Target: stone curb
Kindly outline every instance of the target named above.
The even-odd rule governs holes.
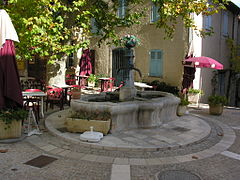
[[[140,152],[138,151],[147,152],[153,152],[161,150],[165,150],[169,149],[169,147],[173,150],[184,146],[194,144],[192,143],[197,143],[202,141],[208,137],[210,133],[210,129],[206,132],[205,133],[200,135],[202,137],[195,138],[196,140],[188,142],[185,142],[178,145],[166,147],[155,147],[157,146],[149,147],[132,147],[126,146],[128,147],[120,146],[110,146],[98,144],[89,143],[87,142],[83,142],[74,138],[68,137],[70,136],[65,135],[59,131],[54,128],[51,123],[49,119],[50,119],[54,116],[58,116],[59,113],[63,113],[63,111],[59,111],[61,112],[57,112],[50,115],[45,119],[45,126],[48,130],[53,136],[62,138],[65,141],[70,142],[75,144],[79,144],[84,147],[99,149],[107,150],[120,151],[135,151]],[[204,120],[203,123],[207,124]],[[63,110],[66,111],[68,110]]]
[[[35,140],[30,138],[28,141],[32,144],[49,153],[60,156],[81,160],[93,162],[105,163],[125,165],[146,165],[144,166],[171,164],[187,162],[207,158],[215,155],[227,150],[234,142],[236,137],[235,132],[228,126],[218,121],[214,120],[214,122],[218,124],[223,130],[223,136],[219,143],[216,144],[208,149],[194,153],[180,156],[173,156],[157,158],[126,158],[112,157],[96,155],[81,153],[74,152],[70,150],[59,148],[59,147],[44,143],[44,144],[39,143]],[[57,133],[55,129],[46,121],[46,126],[52,134]],[[61,136],[64,139],[69,142],[80,143],[73,139],[71,139]],[[79,143],[83,146],[88,147],[95,147],[91,144]],[[129,150],[129,148],[124,148],[121,150]],[[197,116],[203,119],[205,117]],[[118,150],[116,147],[114,147],[114,150]],[[54,136],[60,137],[58,134]]]

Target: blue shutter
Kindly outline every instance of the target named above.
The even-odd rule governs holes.
[[[149,75],[151,76],[155,76],[159,77],[163,75],[163,54],[161,50],[151,50],[150,53],[150,66]]]
[[[158,7],[153,3],[152,2],[151,13],[151,22],[154,22],[158,20],[159,18],[159,12],[158,14],[159,7]]]
[[[126,0],[119,0],[118,16],[120,18],[124,18],[125,17],[126,9]]]
[[[98,29],[97,30],[96,22],[95,18],[91,18],[91,32],[93,33],[97,33]]]

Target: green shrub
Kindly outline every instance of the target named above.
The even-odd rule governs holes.
[[[12,121],[16,120],[17,121],[24,120],[28,115],[28,111],[24,110],[25,109],[15,108],[17,109],[13,108],[6,108],[8,109],[4,109],[0,110],[0,120],[4,122],[4,123],[8,125],[12,123]]]
[[[187,100],[189,99],[184,98],[180,98],[181,101],[180,101],[179,105],[184,106],[186,106],[190,104],[191,103]]]
[[[107,121],[111,119],[111,113],[108,111],[100,111],[102,112],[95,110],[97,111],[89,111],[91,112],[81,109],[77,111],[76,111],[71,114],[70,113],[70,118],[82,119],[91,120],[98,120]]]
[[[225,96],[215,95],[211,95],[213,96],[209,96],[208,99],[209,104],[212,105],[222,104],[223,105],[227,104],[227,98]]]
[[[172,86],[164,82],[160,82],[159,80],[155,80],[150,83],[151,86],[155,86],[157,91],[161,91],[171,93],[175,95],[178,95],[179,91],[178,87],[174,86]]]
[[[188,93],[195,94],[203,94],[203,91],[199,89],[197,89],[189,88]]]

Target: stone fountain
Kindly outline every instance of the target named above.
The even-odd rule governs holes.
[[[119,92],[115,92],[103,93],[95,95],[89,95],[83,96],[78,100],[71,100],[71,106],[72,110],[76,112],[82,110],[89,112],[96,111],[100,112],[104,112],[108,111],[111,115],[111,125],[110,132],[112,133],[124,130],[135,128],[153,128],[158,127],[173,120],[177,120],[176,110],[178,105],[180,101],[177,97],[169,93],[157,91],[137,91],[134,85],[134,75],[133,71],[136,70],[141,75],[140,70],[134,67],[134,57],[133,52],[131,49],[137,44],[132,41],[132,42],[126,44],[127,49],[127,53],[126,58],[128,58],[129,65],[127,69],[129,74],[128,78],[125,82],[125,85],[121,88]],[[117,70],[121,71],[122,69]]]

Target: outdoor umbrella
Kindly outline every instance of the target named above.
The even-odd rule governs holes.
[[[217,61],[209,57],[202,56],[200,57],[193,57],[186,59],[185,59],[183,63],[186,64],[187,62],[191,62],[194,67],[196,67],[203,68],[201,67],[207,68],[211,68],[220,70],[223,69],[223,65]]]
[[[83,49],[83,53],[82,56],[80,60],[80,75],[90,75],[92,72],[92,67],[90,54],[90,50],[88,49],[84,50]]]
[[[5,108],[22,107],[23,103],[22,98],[21,88],[20,84],[18,71],[17,68],[15,54],[15,50],[13,41],[15,41],[19,42],[18,37],[13,25],[9,16],[5,10],[0,10],[0,109]]]

